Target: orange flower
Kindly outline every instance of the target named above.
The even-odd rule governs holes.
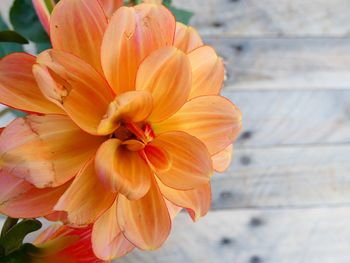
[[[124,248],[154,249],[160,247],[168,237],[171,227],[171,217],[177,214],[179,207],[186,208],[194,220],[206,214],[210,205],[211,194],[209,181],[214,169],[218,171],[224,170],[230,162],[232,147],[241,127],[241,115],[238,109],[227,99],[219,95],[224,77],[224,69],[222,61],[211,47],[203,45],[202,40],[194,29],[176,22],[172,14],[163,5],[149,4],[119,8],[108,22],[105,13],[97,0],[61,0],[56,6],[50,18],[50,33],[53,49],[41,53],[37,58],[21,53],[9,55],[0,61],[0,101],[11,107],[34,113],[24,118],[18,118],[5,128],[0,138],[0,185],[3,190],[0,195],[0,212],[16,217],[35,217],[48,215],[54,211],[67,211],[69,224],[80,226],[93,224],[92,237],[93,250],[98,257],[105,260],[121,256]]]
[[[96,257],[92,249],[91,238],[91,234],[92,230],[91,226],[84,228],[74,228],[67,226],[63,226],[58,224],[54,224],[49,227],[38,236],[33,243],[36,248],[27,249],[27,256],[26,260],[29,262],[38,263],[58,263],[62,262],[73,263],[81,263],[85,262],[92,263],[100,263],[106,262]]]

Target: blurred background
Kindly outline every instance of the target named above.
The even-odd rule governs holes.
[[[227,78],[223,94],[237,104],[243,113],[243,130],[235,146],[235,155],[231,166],[225,174],[216,174],[213,178],[212,209],[206,217],[193,224],[188,215],[182,212],[175,221],[171,236],[165,245],[157,251],[151,252],[136,251],[117,262],[171,263],[349,263],[350,259],[350,55],[350,0],[207,0],[173,0],[174,5],[195,12],[191,22],[199,31],[207,44],[213,45],[225,60],[227,71]],[[12,0],[1,0],[0,6],[5,18]],[[2,124],[7,123],[14,115],[7,112],[2,115]],[[31,45],[25,48],[31,50]]]

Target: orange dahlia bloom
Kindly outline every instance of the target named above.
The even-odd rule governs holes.
[[[63,262],[68,263],[101,263],[106,262],[96,257],[92,249],[91,239],[92,227],[78,228],[74,228],[57,224],[54,224],[43,231],[34,241],[35,248],[32,247],[26,250],[26,262],[37,263],[59,263]]]
[[[66,211],[69,224],[79,226],[93,224],[92,237],[93,250],[98,257],[105,260],[121,256],[136,247],[143,249],[155,249],[162,245],[168,236],[171,228],[171,219],[181,207],[186,208],[194,220],[206,214],[211,203],[210,178],[214,170],[222,171],[229,165],[233,144],[241,127],[241,115],[237,107],[219,94],[224,80],[224,69],[222,61],[211,47],[205,46],[196,31],[192,28],[176,22],[172,14],[164,6],[155,4],[143,4],[132,7],[119,7],[109,21],[98,0],[61,0],[54,9],[50,19],[50,35],[53,48],[42,53],[36,58],[28,54],[20,53],[9,55],[0,61],[0,101],[10,107],[30,112],[27,117],[16,119],[3,130],[0,139],[0,212],[15,217],[36,217],[49,215],[54,211]]]

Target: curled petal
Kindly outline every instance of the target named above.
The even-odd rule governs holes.
[[[124,0],[99,0],[99,1],[102,6],[105,13],[107,17],[111,17],[116,10],[120,7],[124,5]]]
[[[152,110],[152,97],[150,93],[146,91],[129,91],[131,92],[126,92],[118,96],[109,104],[107,112],[104,117],[101,121],[98,127],[98,133],[102,134],[106,134],[111,133],[119,127],[121,121],[128,122],[140,122],[146,119],[150,114]]]
[[[84,60],[95,68],[97,71],[102,72],[100,61],[100,48],[104,32],[107,26],[107,19],[101,6],[98,1],[72,0],[61,0],[54,9],[50,22],[50,35],[53,48],[59,50],[71,53]]]
[[[138,152],[130,151],[126,146],[122,145],[120,140],[116,139],[110,139],[102,144],[97,153],[95,161],[96,171],[101,182],[108,190],[119,193],[126,196],[129,199],[138,199],[145,195],[148,191],[150,186],[150,178],[152,173],[145,160],[142,159]]]
[[[34,218],[48,215],[53,212],[53,207],[64,192],[69,186],[70,182],[54,188],[47,188],[39,189],[24,180],[0,170],[0,211],[1,213],[14,218]]]
[[[197,48],[202,46],[203,44],[202,40],[198,33],[193,27],[189,26],[187,26],[177,21],[176,26],[176,31],[174,41],[174,46],[186,53],[188,53]]]
[[[0,60],[0,102],[11,107],[29,112],[33,112],[46,114],[59,113],[63,113],[63,111],[56,105],[45,98],[39,88],[32,73],[32,68],[35,63],[35,57],[24,53],[14,53],[5,57]]]
[[[170,233],[171,225],[171,221],[166,204],[156,184],[153,180],[151,187],[148,193],[142,198],[138,200],[131,201],[121,195],[119,197],[117,210],[118,222],[121,229],[127,239],[140,249],[151,250],[158,248],[164,243]]]
[[[113,95],[108,85],[102,77],[88,64],[77,57],[65,52],[54,50],[48,50],[39,55],[37,61],[39,65],[34,65],[33,72],[41,90],[47,98],[64,109],[74,122],[87,132],[93,134],[97,134],[97,128],[106,111],[109,104],[113,99]]]
[[[72,184],[59,200],[54,210],[65,211],[68,213],[68,221],[72,224],[78,226],[87,225],[95,222],[98,217],[112,205],[117,195],[105,189],[103,185],[99,181],[95,171],[93,159],[86,163],[74,180]]]
[[[200,139],[207,147],[211,156],[223,150],[236,139],[242,126],[241,119],[241,113],[237,107],[224,97],[218,96],[203,96],[201,97],[197,97],[189,101],[175,114],[170,118],[158,124],[154,124],[153,127],[156,133],[161,133],[167,131],[179,130],[187,133]]]
[[[197,221],[200,218],[206,215],[210,207],[211,203],[211,188],[209,183],[200,186],[192,190],[183,191],[174,189],[167,186],[163,184],[158,180],[158,184],[163,195],[166,198],[177,206],[186,208],[191,217],[193,221]]]
[[[223,150],[216,154],[212,156],[213,166],[215,170],[215,171],[219,172],[223,173],[222,172],[226,171],[230,164],[232,158],[233,152],[233,146],[232,144],[228,146]]]
[[[192,87],[191,91],[190,98],[192,98],[204,95],[219,95],[224,79],[224,66],[221,58],[218,57],[214,49],[208,46],[203,46],[191,52],[188,56],[191,63],[192,71]]]
[[[52,187],[58,186],[66,182],[76,175],[85,162],[93,156],[99,146],[102,142],[103,138],[92,136],[84,132],[70,120],[67,116],[59,115],[50,115],[40,116],[30,115],[23,118],[18,118],[8,125],[2,133],[0,139],[0,161],[2,170],[25,180],[39,188]]]
[[[134,249],[135,246],[127,240],[121,231],[117,221],[117,199],[112,206],[95,222],[93,226],[92,237],[92,244],[94,253],[100,258],[104,260],[110,260],[122,257]]]
[[[161,134],[154,139],[150,144],[151,146],[159,148],[166,152],[170,157],[171,162],[170,167],[166,170],[155,170],[156,175],[163,183],[172,188],[186,190],[192,189],[200,185],[208,183],[213,172],[211,159],[207,149],[203,142],[192,136],[183,132],[175,131]],[[146,156],[150,159],[153,157]],[[147,154],[152,154],[152,151]]]
[[[137,90],[147,90],[153,95],[153,110],[149,119],[155,122],[162,121],[173,114],[187,101],[191,88],[191,66],[188,58],[183,52],[173,47],[165,47],[154,52],[145,59],[140,66],[137,74],[136,87]]]
[[[109,23],[103,39],[101,54],[102,66],[106,77],[111,86],[118,95],[126,91],[135,90],[135,83],[137,70],[142,60],[152,52],[157,49],[165,46],[169,46],[173,43],[173,39],[175,30],[175,20],[171,12],[161,5],[140,4],[134,7],[121,7],[115,12]]]

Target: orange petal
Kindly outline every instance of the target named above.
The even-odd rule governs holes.
[[[151,250],[158,248],[164,243],[170,233],[171,225],[171,221],[166,204],[156,184],[156,182],[152,181],[152,185],[148,193],[142,198],[135,201],[131,201],[121,195],[119,197],[117,210],[118,222],[120,227],[127,239],[140,249]]]
[[[121,121],[128,122],[140,122],[145,120],[150,114],[152,110],[152,97],[150,93],[146,91],[129,91],[131,92],[126,92],[118,96],[110,103],[106,114],[99,124],[98,128],[98,132],[102,134],[106,134],[111,133],[119,127]]]
[[[191,63],[192,69],[192,87],[191,91],[190,98],[192,98],[204,95],[215,95],[219,94],[224,80],[224,66],[221,58],[218,57],[215,51],[212,47],[207,46],[203,46],[189,53],[188,57]]]
[[[191,89],[191,66],[187,57],[183,52],[173,47],[165,47],[154,52],[145,59],[140,66],[137,74],[136,87],[137,90],[148,90],[153,96],[153,110],[149,119],[156,122],[163,120],[175,113],[187,100]]]
[[[152,168],[156,171],[160,172],[161,171],[163,172],[169,170],[172,164],[172,162],[171,158],[167,152],[161,148],[156,146],[156,144],[149,143],[144,149],[144,153],[148,162]]]
[[[172,203],[166,199],[163,200],[165,201],[171,220],[173,221],[178,214],[179,214],[182,209],[182,207],[180,207]]]
[[[107,17],[111,17],[116,10],[120,7],[124,5],[124,0],[99,0],[99,1],[102,6],[105,13]]]
[[[53,1],[54,0],[32,0],[33,7],[34,7],[41,23],[46,32],[49,33],[49,26],[50,14],[55,4]]]
[[[199,139],[183,132],[175,131],[161,134],[154,139],[150,144],[163,150],[170,156],[171,164],[169,170],[156,170],[155,172],[159,179],[165,184],[170,187],[183,190],[188,190],[209,182],[211,176],[213,172],[211,159],[205,145]]]
[[[117,139],[110,139],[102,144],[97,153],[95,160],[96,171],[100,180],[105,187],[111,191],[125,195],[129,199],[138,199],[145,195],[148,191],[150,186],[150,178],[152,173],[145,160],[142,159],[138,152],[128,150],[126,146],[121,145],[121,141]]]
[[[121,231],[117,221],[117,199],[112,206],[95,222],[93,226],[92,237],[92,244],[95,255],[104,260],[110,260],[122,257],[134,249],[135,246],[126,239]]]
[[[70,182],[67,183],[55,188],[48,188],[38,189],[24,180],[11,175],[3,171],[0,171],[0,212],[8,216],[16,218],[33,218],[47,215],[53,212],[53,208],[60,197],[69,186]]]
[[[121,7],[115,12],[109,24],[103,39],[101,56],[102,60],[102,66],[106,77],[111,86],[118,95],[126,91],[135,90],[135,83],[137,70],[142,60],[153,51],[164,46],[169,46],[173,43],[173,39],[175,30],[175,20],[171,12],[161,5],[156,5],[143,4],[133,7]]]
[[[70,120],[67,116],[59,115],[47,115],[43,116],[29,115],[24,118],[18,118],[6,127],[0,138],[0,161],[2,170],[24,179],[39,188],[58,186],[68,181],[78,172],[85,162],[94,155],[98,147],[102,142],[103,138],[92,136],[84,132]]]
[[[97,134],[97,128],[100,121],[106,112],[109,103],[113,100],[113,94],[105,80],[89,65],[82,60],[68,53],[55,50],[49,50],[40,54],[37,60],[39,64],[34,66],[33,71],[40,88],[47,98],[63,108],[72,119],[75,122],[84,130],[92,134]]]
[[[202,46],[203,44],[202,40],[198,33],[193,27],[189,26],[187,26],[177,21],[176,26],[176,31],[174,41],[174,46],[186,53],[188,53],[197,48]]]
[[[191,217],[193,221],[197,221],[201,217],[205,216],[210,208],[211,202],[211,188],[210,183],[205,184],[198,187],[192,190],[184,191],[178,190],[168,187],[161,183],[158,179],[158,184],[163,195],[166,198],[173,203],[178,206],[186,208]]]
[[[0,60],[0,103],[7,105],[14,108],[30,112],[34,112],[47,114],[54,113],[64,113],[61,109],[51,102],[46,99],[41,92],[34,78],[32,71],[32,67],[35,63],[35,57],[24,53],[14,53],[5,57]]]
[[[196,137],[205,143],[211,155],[213,155],[223,150],[236,139],[242,126],[241,121],[241,113],[238,108],[227,99],[220,96],[201,96],[193,99],[189,101],[174,115],[170,118],[159,124],[153,124],[154,132],[159,133],[167,131],[178,130],[186,132]]]
[[[228,146],[223,150],[216,154],[212,156],[213,166],[215,170],[215,171],[219,172],[223,173],[222,172],[226,171],[230,164],[232,158],[233,152],[233,146],[232,144]]]
[[[72,0],[61,0],[56,6],[51,16],[50,25],[50,33],[52,45],[54,49],[68,52],[73,54],[84,60],[95,68],[97,71],[102,72],[100,61],[100,49],[104,32],[107,26],[107,19],[101,6],[98,1]]]
[[[92,227],[90,226],[82,228],[75,228],[64,225],[54,224],[49,227],[38,236],[33,243],[38,249],[31,253],[33,263],[34,262],[45,262],[56,263],[65,262],[69,263],[78,262],[87,262],[100,263],[105,262],[98,258],[97,258],[92,249],[91,237]]]
[[[93,160],[89,160],[77,175],[72,184],[60,199],[55,207],[55,210],[62,211],[66,211],[68,214],[68,221],[72,224],[77,226],[86,225],[95,222],[98,217],[112,205],[116,197],[116,194],[109,191],[101,184],[95,172],[94,164]]]

